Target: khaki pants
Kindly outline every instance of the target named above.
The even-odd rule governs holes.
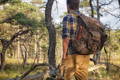
[[[77,80],[88,80],[88,73],[89,59],[90,61],[89,57],[90,59],[89,55],[80,55],[75,54],[71,55],[68,55],[66,59],[64,60],[62,65],[61,68],[62,69],[64,69],[64,73],[63,71],[64,75],[64,79],[67,80],[71,80],[72,76],[74,75],[76,79]]]

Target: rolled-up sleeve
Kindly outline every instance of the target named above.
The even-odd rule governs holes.
[[[63,39],[70,36],[70,31],[68,26],[69,18],[68,16],[65,16],[63,19],[62,25],[63,23],[62,30],[62,37]]]

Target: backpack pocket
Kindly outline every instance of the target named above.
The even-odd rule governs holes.
[[[78,54],[85,55],[90,54],[88,52],[90,51],[85,47],[87,47],[86,42],[83,38],[79,40],[74,39],[70,40],[69,47],[71,50],[70,51],[75,53],[72,54]]]

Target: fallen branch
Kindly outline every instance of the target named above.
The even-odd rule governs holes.
[[[106,68],[106,67],[103,63],[103,65],[98,64],[100,65],[97,65],[93,66],[87,70],[90,72],[91,72],[100,68]]]
[[[31,73],[36,67],[43,66],[48,66],[52,67],[48,64],[44,63],[40,64],[38,64],[34,65],[26,72],[20,77],[20,80],[24,79],[27,75]]]
[[[115,67],[120,70],[120,66],[110,63],[104,62],[99,62],[98,65],[93,66],[87,70],[90,71],[88,72],[94,71],[100,68],[105,68],[106,70],[107,66],[105,65],[110,65]]]
[[[21,80],[43,80],[44,76],[45,73],[46,75],[46,72],[40,72],[42,73],[38,73],[33,75],[29,75],[27,76],[23,79]],[[20,77],[15,77],[17,78],[7,79],[8,80],[20,80]]]
[[[29,75],[31,72],[35,70],[35,68],[39,67],[39,66],[49,66],[49,67],[52,67],[48,64],[47,63],[36,64],[32,66],[29,70],[24,73],[23,73],[23,75],[20,76],[20,77],[12,78],[12,79],[7,79],[7,80],[43,80],[43,79],[45,75],[49,70],[46,69],[46,70],[40,73],[38,73],[34,75]],[[29,76],[28,76],[29,75]]]

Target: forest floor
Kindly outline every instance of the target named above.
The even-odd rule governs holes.
[[[31,59],[29,59],[27,63],[23,68],[23,65],[21,61],[20,60],[19,63],[17,59],[7,59],[6,62],[5,70],[0,72],[0,80],[5,80],[6,79],[18,77],[22,75],[22,74],[30,69],[32,65],[33,60]],[[43,71],[47,68],[45,67],[39,67],[37,68],[32,72],[29,74],[31,75],[42,72]]]
[[[102,67],[98,69],[92,70],[94,71],[89,72],[89,76],[90,80],[120,80],[120,67],[112,64],[109,65],[109,70],[107,71],[105,67]]]
[[[4,80],[9,78],[13,78],[21,76],[23,73],[29,69],[30,69],[30,68],[32,64],[31,65],[32,60],[28,60],[28,64],[26,64],[23,68],[23,64],[20,64],[21,62],[18,63],[18,61],[14,59],[8,59],[6,63],[5,71],[1,71],[0,74],[0,80]],[[109,70],[108,72],[104,66],[103,66],[98,69],[93,69],[93,70],[89,72],[89,80],[120,80],[120,66],[118,66],[110,64],[109,66]],[[30,75],[31,75],[42,72],[43,71],[47,68],[45,67],[39,67],[35,69]],[[91,65],[89,66],[92,66],[92,62]]]

